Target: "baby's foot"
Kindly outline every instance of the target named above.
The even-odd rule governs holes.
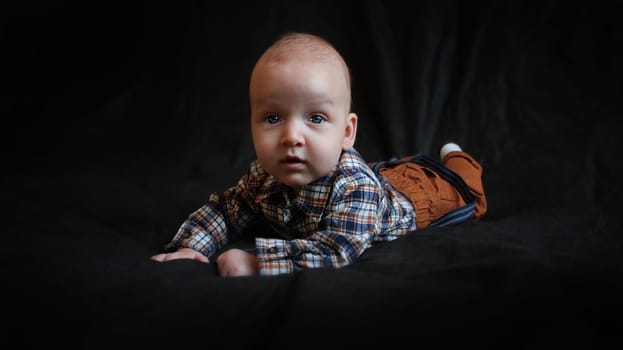
[[[440,152],[440,159],[443,161],[446,155],[451,152],[458,151],[462,151],[461,147],[455,143],[447,143],[441,147]]]

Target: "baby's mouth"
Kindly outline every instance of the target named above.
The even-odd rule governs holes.
[[[298,157],[294,156],[286,156],[286,157],[281,159],[280,162],[280,163],[285,164],[301,164],[306,162],[302,159]]]

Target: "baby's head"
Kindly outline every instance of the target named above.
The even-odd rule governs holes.
[[[309,34],[294,33],[284,36],[267,49],[257,62],[251,75],[250,88],[251,123],[254,146],[260,165],[269,173],[288,186],[297,189],[331,172],[337,164],[342,151],[351,148],[355,142],[357,122],[357,116],[350,112],[351,99],[350,76],[349,70],[344,60],[331,44],[321,38]]]

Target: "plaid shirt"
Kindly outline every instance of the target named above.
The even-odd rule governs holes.
[[[375,242],[392,240],[415,228],[415,213],[411,202],[392,187],[385,178],[376,176],[357,151],[353,149],[342,153],[339,163],[331,173],[303,187],[296,193],[265,172],[256,161],[252,162],[249,171],[235,185],[221,194],[212,194],[207,203],[189,215],[167,247],[169,249],[182,246],[194,249],[209,257],[229,242],[230,238],[243,231],[257,219],[267,220],[283,239],[255,237],[255,253],[259,263],[261,275],[273,275],[293,272],[305,268],[328,267],[341,267],[352,263],[369,247]]]

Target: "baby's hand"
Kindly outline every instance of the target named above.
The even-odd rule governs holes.
[[[230,249],[221,254],[216,261],[218,269],[219,275],[224,277],[245,276],[253,276],[259,274],[259,266],[255,255],[240,249]]]
[[[157,261],[162,262],[179,259],[191,259],[206,263],[209,263],[209,259],[205,256],[198,252],[190,248],[180,248],[176,251],[171,253],[165,253],[156,255],[151,257],[151,259]]]

